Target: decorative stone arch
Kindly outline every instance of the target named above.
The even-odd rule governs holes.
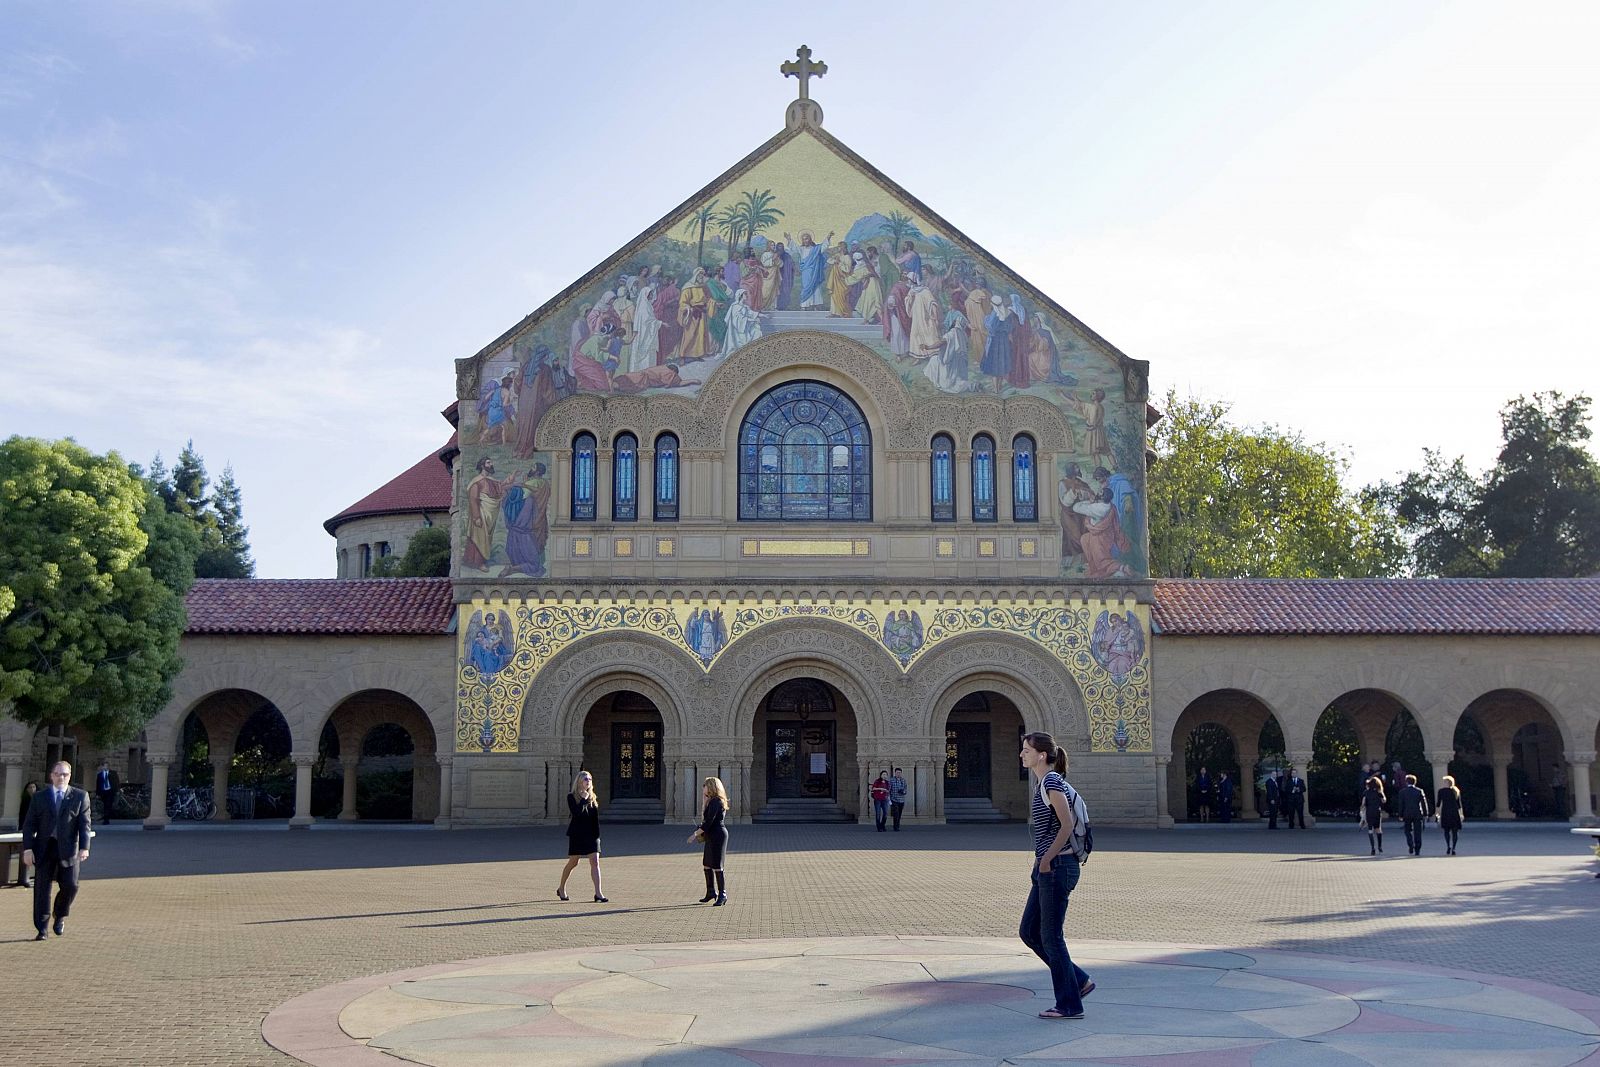
[[[839,690],[851,704],[859,737],[870,740],[884,736],[906,719],[903,697],[904,687],[896,661],[879,643],[843,623],[808,616],[766,624],[731,644],[716,662],[711,673],[715,704],[727,709],[719,725],[725,736],[742,739],[752,734],[760,701],[780,683],[794,678],[815,677]]]
[[[1317,690],[1315,714],[1317,718],[1330,706],[1347,695],[1364,690],[1374,691],[1388,697],[1412,715],[1423,735],[1425,749],[1448,748],[1459,708],[1452,708],[1443,697],[1437,675],[1430,674],[1427,666],[1419,663],[1414,666],[1385,662],[1355,662],[1349,664],[1350,670],[1332,674],[1325,687]]]
[[[698,394],[698,411],[683,448],[726,450],[736,439],[741,418],[757,397],[777,384],[811,376],[844,390],[861,409],[873,431],[874,460],[881,459],[882,449],[912,449],[926,447],[908,437],[912,410],[911,398],[901,378],[880,355],[854,341],[827,332],[789,331],[766,336],[739,349],[711,374]]]
[[[689,732],[690,709],[703,709],[704,673],[689,655],[663,639],[639,633],[617,632],[582,638],[555,655],[533,679],[522,713],[521,737],[570,737],[592,704],[602,696],[629,687],[622,678],[650,684],[656,693],[645,692],[656,703],[665,731],[678,738]],[[595,691],[587,703],[582,702],[581,695],[613,681],[618,683],[603,692]],[[694,716],[695,727],[701,727],[701,713]]]
[[[944,430],[956,438],[958,448],[967,448],[976,433],[987,432],[996,438],[997,447],[1009,449],[1017,433],[1026,433],[1034,437],[1036,446],[1041,454],[1072,451],[1075,438],[1069,424],[1059,408],[1042,398],[1030,395],[1020,395],[1003,399],[987,396],[962,398],[948,397],[918,403],[912,415],[910,431],[926,447],[934,434]]]
[[[358,756],[366,738],[376,727],[387,724],[399,725],[411,736],[415,754],[434,755],[439,748],[439,735],[434,723],[415,700],[393,689],[371,688],[350,694],[330,711],[325,723],[331,722],[339,738],[341,759],[347,759],[350,753]],[[369,694],[391,698],[387,706],[380,706],[377,701],[364,700]],[[353,711],[348,710],[353,701],[357,705]]]
[[[322,729],[336,708],[353,696],[368,691],[387,691],[406,698],[426,717],[436,739],[454,737],[454,705],[453,680],[439,677],[436,671],[398,657],[384,657],[344,664],[340,669],[320,672],[314,683],[292,707],[278,705],[289,724],[294,751],[313,754],[317,751]]]
[[[281,672],[266,664],[195,657],[199,661],[195,667],[186,667],[174,680],[174,692],[167,704],[145,727],[148,753],[152,756],[176,757],[184,721],[193,710],[209,697],[226,690],[240,690],[255,693],[271,703],[288,718],[288,709],[302,702],[305,694],[294,686],[285,686]]]
[[[1160,754],[1160,741],[1164,736],[1170,742],[1176,735],[1180,720],[1192,704],[1211,693],[1226,690],[1238,691],[1256,700],[1276,719],[1284,736],[1286,750],[1310,752],[1316,721],[1325,704],[1309,710],[1299,690],[1289,681],[1255,667],[1219,659],[1173,678],[1158,673],[1158,690],[1152,734]],[[1170,713],[1171,719],[1163,722]]]
[[[1165,743],[1173,754],[1165,762],[1166,770],[1157,787],[1166,791],[1166,808],[1175,816],[1186,811],[1188,773],[1186,750],[1189,737],[1202,726],[1213,725],[1224,731],[1231,741],[1239,765],[1238,798],[1242,817],[1248,819],[1258,816],[1255,791],[1249,783],[1261,755],[1260,734],[1268,721],[1276,722],[1284,738],[1286,751],[1294,751],[1292,737],[1282,715],[1258,693],[1236,686],[1223,686],[1193,695],[1183,706],[1167,733]],[[1232,707],[1219,708],[1206,699],[1234,693],[1241,699]],[[1290,758],[1304,770],[1304,762],[1309,759],[1311,734],[1308,730],[1306,748]],[[1241,706],[1245,701],[1258,707],[1260,715]]]
[[[573,692],[569,701],[557,714],[556,734],[565,737],[581,737],[585,719],[600,700],[619,692],[635,692],[649,699],[662,719],[663,730],[670,730],[675,737],[681,737],[682,706],[676,703],[668,689],[653,679],[628,667],[618,667],[614,672],[592,679]]]
[[[914,731],[932,737],[942,737],[943,717],[956,699],[985,688],[1001,693],[1016,705],[1028,728],[1052,733],[1068,751],[1085,752],[1089,749],[1088,718],[1082,691],[1073,675],[1059,659],[1036,644],[1018,636],[1002,634],[972,634],[945,641],[925,654],[908,673],[912,713],[915,717]],[[986,679],[984,684],[964,688],[968,679]]]
[[[1592,707],[1594,694],[1591,688],[1579,680],[1544,674],[1510,661],[1510,657],[1497,657],[1495,662],[1481,663],[1451,678],[1441,693],[1441,702],[1449,708],[1450,740],[1459,717],[1478,698],[1499,690],[1511,691],[1528,698],[1540,706],[1554,721],[1568,751],[1586,748],[1592,724],[1586,717],[1585,709]],[[1491,724],[1479,722],[1487,734]]]

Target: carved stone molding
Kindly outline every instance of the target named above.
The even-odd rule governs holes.
[[[904,685],[896,662],[880,644],[846,625],[813,619],[769,623],[729,647],[710,674],[719,706],[730,710],[728,732],[738,735],[752,731],[755,711],[761,698],[783,681],[814,676],[838,688],[852,706],[860,734],[882,734],[887,726],[909,719],[903,705]]]
[[[689,731],[684,715],[689,712],[698,728],[702,714],[696,703],[705,676],[693,659],[659,638],[629,633],[607,633],[579,639],[552,657],[537,675],[529,689],[520,727],[523,736],[545,734],[564,736],[581,731],[582,718],[594,701],[625,688],[643,692],[657,704],[666,731],[678,735]]]
[[[1089,736],[1083,695],[1075,678],[1060,660],[1033,642],[1002,635],[979,635],[957,638],[930,651],[907,675],[913,705],[923,712],[922,729],[929,733],[938,733],[951,706],[964,695],[985,689],[999,692],[1017,706],[1029,727],[1047,730],[1060,738],[1080,738],[1087,747]]]

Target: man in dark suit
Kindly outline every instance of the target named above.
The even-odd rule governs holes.
[[[78,890],[80,864],[89,857],[91,827],[90,800],[85,790],[71,786],[71,765],[63,761],[52,766],[49,785],[35,795],[23,827],[23,863],[35,866],[34,919],[38,940],[45,940],[47,927],[53,914],[55,935],[64,934],[64,923]],[[58,884],[52,913],[51,902],[51,883]]]
[[[1264,788],[1269,831],[1277,829],[1279,812],[1281,803],[1280,796],[1280,786],[1278,778],[1278,772],[1274,770],[1268,774]]]
[[[95,782],[96,793],[101,803],[103,821],[108,824],[113,820],[113,810],[119,785],[117,773],[111,769],[107,760],[101,759]]]
[[[1306,787],[1304,780],[1290,767],[1287,780],[1281,787],[1284,799],[1284,813],[1286,817],[1286,828],[1295,828],[1297,820],[1299,829],[1306,828],[1304,818],[1304,806]]]

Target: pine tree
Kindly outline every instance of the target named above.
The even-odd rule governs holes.
[[[249,578],[255,573],[248,542],[248,527],[243,524],[241,493],[230,464],[224,467],[211,500],[211,526],[207,538],[207,545],[196,565],[197,576],[223,578]]]
[[[186,443],[172,472],[172,481],[175,491],[175,501],[169,507],[193,519],[199,519],[206,514],[210,502],[206,492],[209,482],[203,459],[195,450],[192,439]]]

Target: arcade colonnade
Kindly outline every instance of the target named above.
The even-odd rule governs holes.
[[[1186,775],[1183,754],[1186,739],[1200,726],[1214,723],[1232,739],[1239,768],[1253,768],[1261,754],[1258,739],[1270,719],[1283,734],[1285,760],[1303,772],[1312,763],[1317,723],[1327,713],[1342,715],[1358,741],[1361,762],[1384,758],[1386,736],[1402,711],[1415,721],[1435,786],[1458,760],[1478,757],[1493,766],[1494,818],[1509,819],[1515,814],[1507,778],[1530,727],[1543,741],[1537,757],[1526,755],[1525,776],[1550,791],[1575,824],[1595,822],[1596,748],[1600,741],[1600,664],[1594,637],[1579,635],[1287,636],[1246,640],[1227,636],[1177,636],[1167,633],[1156,640],[1155,695],[1157,758],[1166,768],[1160,785],[1170,811],[1182,813]],[[1464,722],[1475,728],[1483,744],[1480,752],[1467,752],[1459,743]],[[1239,793],[1244,816],[1255,817],[1256,795],[1247,787]],[[1358,783],[1350,781],[1347,806],[1353,808]]]

